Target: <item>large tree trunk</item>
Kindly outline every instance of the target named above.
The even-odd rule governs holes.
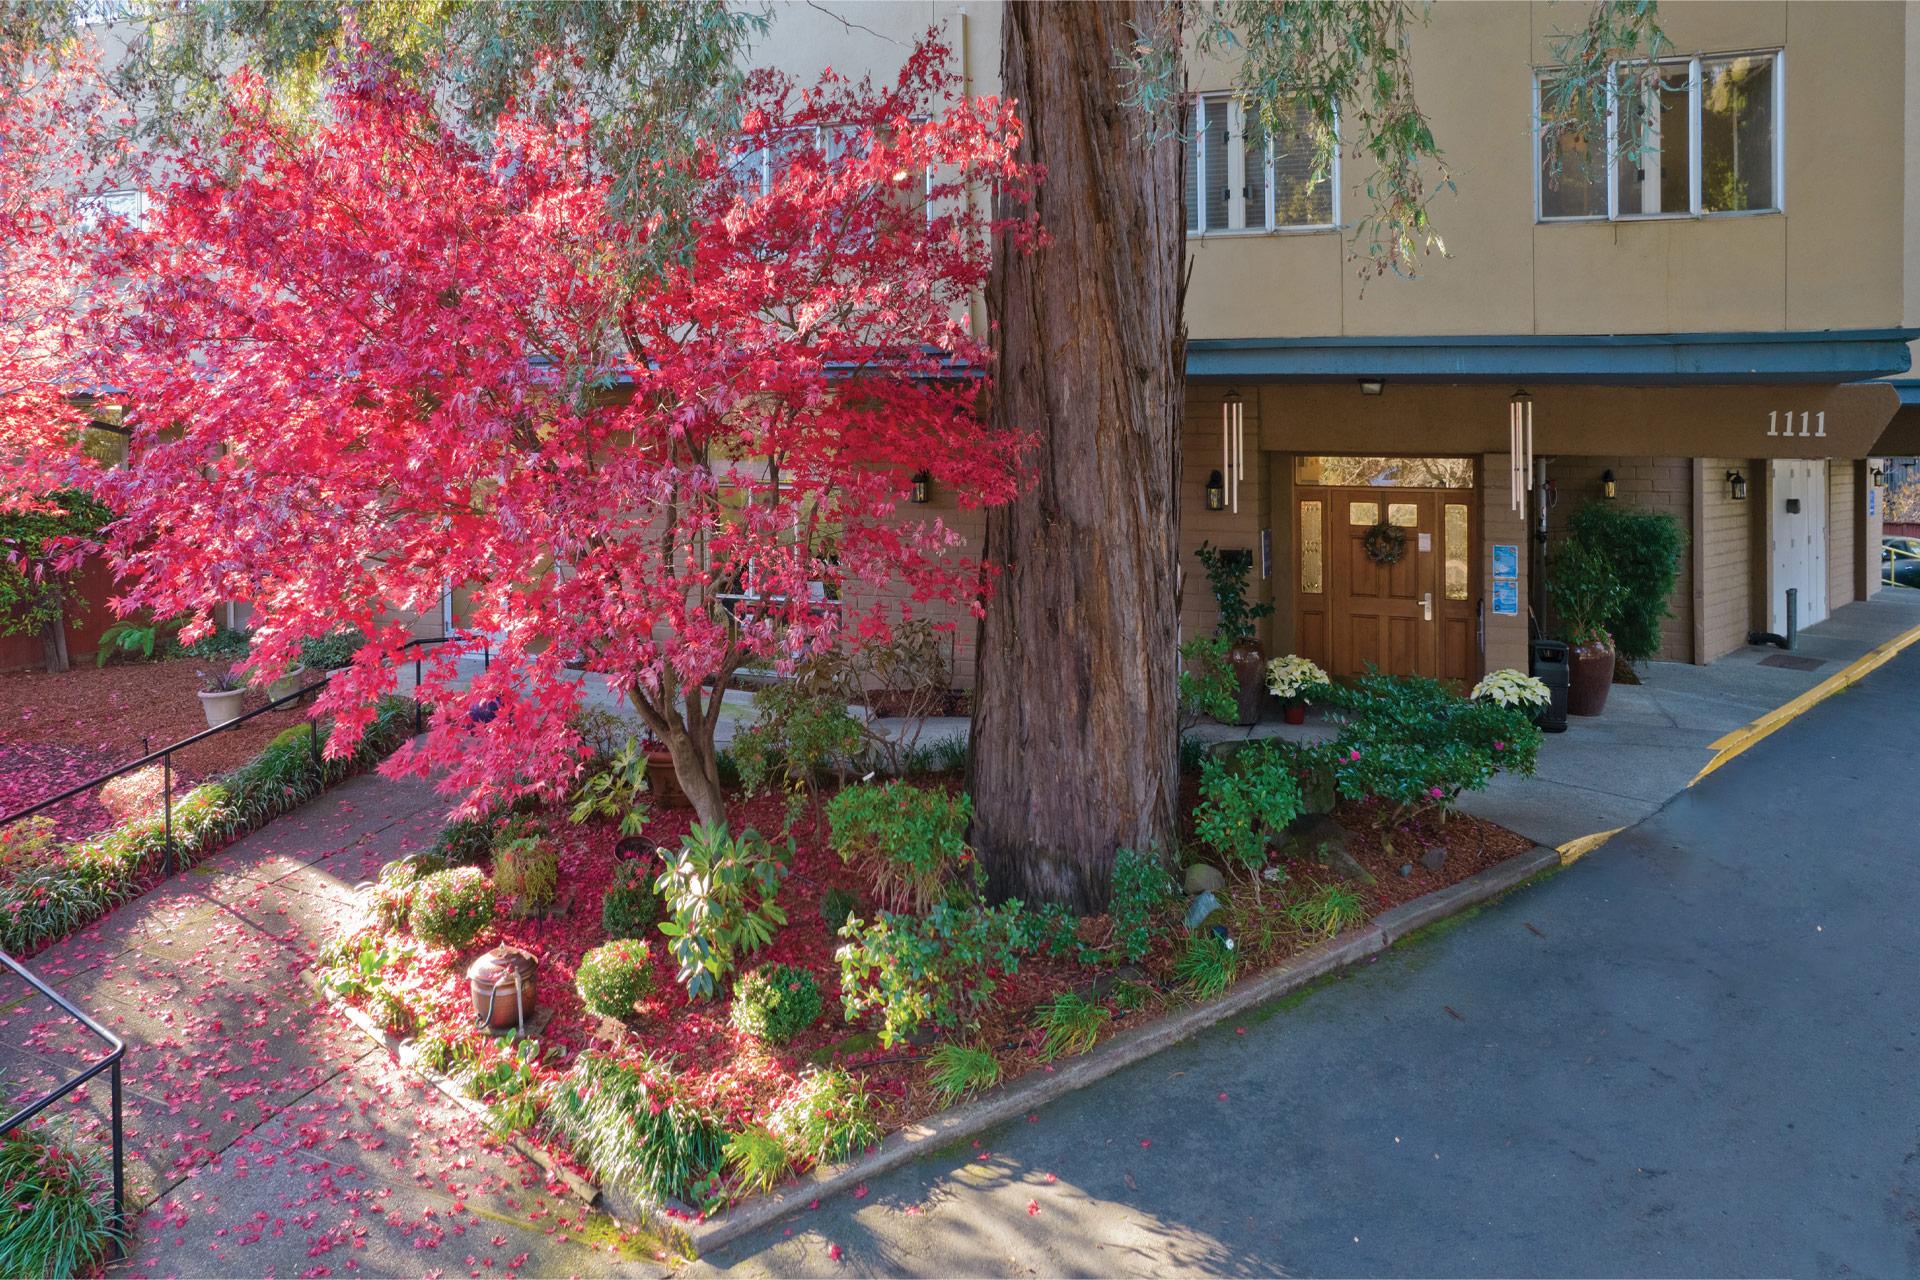
[[[1177,790],[1178,443],[1184,380],[1184,175],[1178,135],[1152,136],[1144,114],[1126,105],[1116,55],[1166,16],[1163,4],[1145,3],[1008,3],[1003,10],[1002,79],[1027,125],[1023,154],[1048,170],[1036,202],[1049,242],[1033,254],[1000,253],[987,295],[999,362],[993,420],[1040,436],[1030,484],[1014,503],[988,513],[986,555],[1004,564],[981,627],[972,763],[973,837],[997,894],[1098,908],[1109,896],[1112,858],[1119,847],[1172,849]]]
[[[64,595],[56,589],[52,596],[53,617],[42,627],[41,635],[46,669],[51,673],[63,673],[71,669],[67,635],[64,623]]]

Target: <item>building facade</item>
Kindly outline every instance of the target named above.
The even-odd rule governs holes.
[[[1660,14],[1674,53],[1646,107],[1639,157],[1608,163],[1605,140],[1540,134],[1536,109],[1552,70],[1556,25],[1585,19],[1581,5],[1440,0],[1413,39],[1415,85],[1458,189],[1431,207],[1447,251],[1422,258],[1412,278],[1374,277],[1355,256],[1370,166],[1345,136],[1335,166],[1319,180],[1300,138],[1248,129],[1228,64],[1190,64],[1187,220],[1189,361],[1182,478],[1183,634],[1211,629],[1216,613],[1195,553],[1203,541],[1248,553],[1254,594],[1274,607],[1261,637],[1268,653],[1304,652],[1340,675],[1378,668],[1463,679],[1526,662],[1531,621],[1551,633],[1539,579],[1568,516],[1585,502],[1628,503],[1673,514],[1688,536],[1658,657],[1704,663],[1747,643],[1749,634],[1809,625],[1878,588],[1878,455],[1898,451],[1899,418],[1920,416],[1920,386],[1897,385],[1919,332],[1920,196],[1905,158],[1920,121],[1920,12],[1902,3],[1666,3]],[[939,24],[971,91],[996,92],[1001,13],[993,3],[781,3],[754,60],[798,73],[892,74],[917,36]],[[971,683],[971,625],[958,627],[956,680]],[[980,525],[937,491],[930,507],[973,535]],[[1403,546],[1390,564],[1367,547]]]

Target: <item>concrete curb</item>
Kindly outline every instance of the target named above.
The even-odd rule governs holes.
[[[657,1206],[610,1183],[595,1189],[531,1143],[510,1135],[506,1140],[591,1204],[597,1197],[611,1213],[661,1237],[695,1258],[922,1156],[1024,1116],[1052,1100],[1096,1082],[1248,1010],[1287,995],[1324,976],[1382,952],[1423,927],[1490,900],[1563,863],[1558,850],[1537,846],[1461,881],[1384,912],[1360,928],[1311,947],[1235,985],[1213,1002],[1176,1009],[1155,1021],[1123,1031],[1083,1055],[1029,1073],[973,1100],[896,1131],[853,1162],[811,1171],[780,1188],[742,1202],[719,1217],[695,1223],[663,1214]],[[458,1091],[451,1081],[419,1067],[411,1050],[360,1011],[322,990],[311,974],[302,975],[307,984],[403,1065],[415,1071],[468,1112],[483,1115],[485,1109]]]

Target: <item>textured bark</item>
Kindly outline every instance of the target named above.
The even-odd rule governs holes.
[[[987,295],[998,359],[994,420],[1040,436],[1029,485],[1014,503],[988,513],[986,554],[1005,566],[982,623],[970,783],[974,804],[973,837],[997,894],[1098,908],[1108,897],[1113,856],[1120,847],[1172,849],[1177,789],[1178,441],[1184,380],[1182,155],[1178,136],[1152,138],[1142,113],[1125,105],[1115,57],[1166,12],[1149,3],[1008,3],[1003,10],[1003,91],[1017,102],[1027,129],[1023,156],[1047,167],[1036,204],[1050,242],[1033,254],[1000,253]]]
[[[53,594],[53,618],[43,625],[41,634],[46,671],[50,673],[65,673],[71,668],[66,629],[64,625],[64,601],[57,589]]]

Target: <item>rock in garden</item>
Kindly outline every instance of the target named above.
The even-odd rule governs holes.
[[[1364,883],[1373,883],[1373,877],[1350,853],[1351,835],[1343,826],[1325,813],[1297,818],[1276,843],[1277,851],[1287,861],[1310,861],[1322,864],[1343,878]]]
[[[1438,871],[1444,864],[1447,857],[1447,849],[1443,846],[1430,846],[1422,855],[1421,862],[1424,867],[1431,871]]]
[[[1410,877],[1412,873],[1413,868],[1411,863],[1405,863],[1399,869],[1399,874],[1403,877]]]
[[[1188,867],[1185,874],[1184,889],[1188,895],[1210,892],[1218,893],[1224,889],[1225,883],[1223,873],[1215,867],[1205,864],[1195,864]]]

